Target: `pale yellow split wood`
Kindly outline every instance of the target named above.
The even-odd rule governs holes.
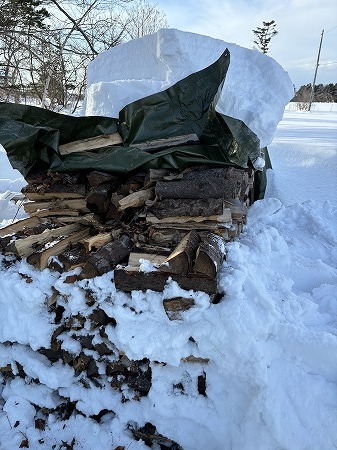
[[[37,235],[33,235],[15,240],[10,246],[13,246],[18,256],[22,257],[27,257],[36,251],[34,247],[38,245],[43,245],[51,241],[55,238],[68,235],[73,232],[77,231],[81,226],[77,224],[71,224],[64,226],[49,230],[45,230],[44,232]]]
[[[23,219],[16,222],[5,227],[0,229],[0,237],[2,237],[13,234],[24,229],[25,228],[32,228],[37,226],[40,224],[40,220],[36,217],[32,218],[31,217],[29,218]]]
[[[119,208],[120,210],[124,210],[130,207],[139,207],[144,205],[146,201],[152,198],[154,192],[152,188],[147,188],[149,189],[143,189],[135,192],[125,197],[124,197],[118,201]]]
[[[58,242],[53,246],[41,252],[40,257],[40,261],[39,266],[40,270],[45,269],[48,265],[48,261],[50,257],[59,255],[59,254],[68,249],[69,245],[77,242],[88,236],[89,232],[89,228],[85,228],[85,229],[78,231],[63,239]]]
[[[83,240],[82,242],[84,246],[86,251],[89,252],[93,249],[92,248],[98,249],[109,242],[111,242],[113,239],[111,232],[106,232],[108,233],[100,233],[94,236],[89,237]]]
[[[219,223],[231,223],[231,208],[224,208],[222,215],[204,216],[199,216],[195,217],[189,216],[182,216],[170,217],[159,219],[151,213],[146,216],[146,222],[154,224],[185,224],[191,222],[196,223],[200,223],[208,221],[211,221]]]
[[[83,152],[105,147],[115,145],[122,144],[123,141],[119,133],[112,133],[114,134],[96,136],[96,137],[79,140],[75,141],[65,144],[59,146],[59,153],[62,155],[78,152]]]
[[[141,263],[140,264],[140,260],[147,260],[154,265],[160,265],[165,261],[166,257],[165,255],[162,255],[147,253],[131,252],[129,256],[128,265],[131,267],[139,267]]]

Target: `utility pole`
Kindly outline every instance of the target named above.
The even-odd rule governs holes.
[[[311,105],[313,101],[314,97],[314,90],[317,73],[318,68],[319,64],[320,55],[322,43],[324,31],[324,29],[323,28],[321,35],[319,47],[317,59],[315,71],[312,87],[310,99],[308,110],[309,112],[311,109]]]

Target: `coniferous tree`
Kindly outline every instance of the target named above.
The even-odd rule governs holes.
[[[24,27],[31,27],[42,28],[46,25],[43,22],[49,15],[48,11],[42,7],[43,3],[41,0],[0,0],[0,29],[17,26]]]
[[[20,71],[23,66],[31,65],[29,61],[29,53],[28,49],[34,37],[37,33],[41,33],[48,28],[44,22],[49,16],[48,11],[44,8],[42,0],[0,0],[0,85],[6,92],[10,94],[12,90],[22,89],[23,81]],[[0,99],[7,99],[5,97]]]
[[[257,27],[253,32],[255,36],[256,40],[254,40],[254,42],[258,47],[258,48],[262,53],[266,54],[269,49],[271,38],[278,34],[278,31],[276,31],[276,24],[274,20],[272,20],[268,22],[263,22],[263,26],[261,27]]]

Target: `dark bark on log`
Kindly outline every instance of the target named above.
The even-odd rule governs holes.
[[[130,237],[125,234],[116,240],[103,246],[100,250],[90,256],[79,276],[80,279],[92,278],[99,275],[106,273],[112,270],[120,263],[128,257],[132,248],[133,243]]]
[[[167,217],[178,216],[202,216],[221,215],[223,211],[223,202],[221,198],[196,199],[198,198],[190,199],[178,198],[180,199],[164,199],[154,204],[149,210],[159,219]]]
[[[85,251],[82,247],[78,247],[70,250],[65,251],[58,256],[58,258],[60,262],[63,266],[63,271],[68,271],[78,267],[83,267],[86,262],[88,258],[88,256]]]
[[[167,182],[163,182],[161,181],[156,184],[155,193],[160,199],[166,198],[178,199],[180,198],[191,199],[200,198],[198,199],[219,198],[228,198],[230,199],[235,198],[238,190],[236,183],[229,183],[225,184],[223,180],[213,179],[201,181],[197,180],[186,180]]]
[[[150,289],[158,292],[162,291],[170,278],[177,282],[181,288],[186,290],[203,291],[210,295],[215,295],[217,292],[217,280],[211,279],[193,274],[187,276],[160,271],[160,270],[152,272],[143,272],[120,269],[116,269],[114,273],[114,280],[117,289],[122,291],[129,292],[133,290],[145,290]]]
[[[204,238],[198,248],[196,256],[194,268],[194,272],[197,273],[202,274],[211,278],[215,278],[222,263],[225,257],[224,248],[224,241],[218,236],[212,233],[208,233]]]
[[[0,251],[6,253],[6,250],[10,244],[13,238],[13,236],[11,235],[3,237],[0,238]]]
[[[98,171],[91,171],[87,176],[88,181],[91,187],[96,187],[102,184],[106,183],[110,183],[113,187],[117,188],[122,182],[122,178],[120,176],[109,173]]]
[[[46,187],[50,185],[59,183],[65,185],[75,185],[81,183],[81,178],[82,178],[80,173],[61,173],[47,172],[49,173],[43,172],[32,172],[25,178],[28,184],[44,185]]]
[[[125,196],[138,190],[142,188],[144,185],[146,175],[147,174],[142,172],[137,174],[133,175],[119,187],[118,192],[118,194],[121,194]]]
[[[215,198],[232,199],[238,197],[246,191],[244,186],[248,183],[244,181],[247,177],[244,171],[230,167],[231,168],[202,170],[192,171],[185,174],[182,180],[178,181],[158,181],[155,190],[156,195],[162,198],[169,198],[173,199],[186,198],[193,199],[197,198],[202,199]]]
[[[178,244],[181,240],[188,232],[188,230],[180,230],[168,228],[166,229],[156,229],[152,226],[149,231],[149,240],[150,244],[168,247],[171,248]]]
[[[204,167],[200,166],[192,170],[187,170],[183,175],[183,180],[203,180],[209,178],[223,180],[237,180],[241,181],[243,178],[248,176],[245,169],[243,169],[232,167],[216,168]]]
[[[188,310],[195,305],[194,299],[192,298],[177,297],[175,298],[169,299],[165,299],[163,300],[163,304],[165,311],[167,315],[170,320],[176,320],[181,318],[181,313]]]
[[[96,187],[91,190],[87,197],[87,206],[91,211],[100,215],[105,215],[108,211],[111,205],[111,195],[113,191],[113,186],[109,183],[105,183]]]
[[[56,183],[45,187],[42,185],[37,186],[35,185],[29,184],[20,191],[30,200],[46,200],[56,198],[83,198],[85,195],[85,186],[81,184],[66,185],[64,184],[56,184]]]

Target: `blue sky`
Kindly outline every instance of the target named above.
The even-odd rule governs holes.
[[[324,28],[322,47],[316,83],[337,83],[337,0],[201,0],[156,0],[157,8],[164,12],[170,27],[206,35],[249,48],[253,48],[254,36],[252,30],[261,25],[263,21],[275,20],[279,34],[273,38],[268,55],[277,60],[289,74],[296,88],[313,81],[321,33]]]

